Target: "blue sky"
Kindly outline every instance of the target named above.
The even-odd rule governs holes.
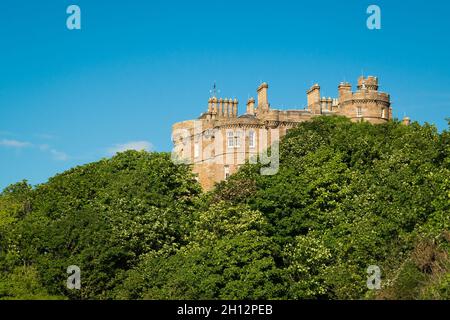
[[[0,9],[0,190],[11,183],[26,179],[35,184],[44,182],[50,177],[71,167],[108,157],[115,150],[135,145],[159,151],[170,151],[171,126],[174,122],[194,118],[206,109],[211,84],[216,81],[223,97],[237,97],[240,102],[240,112],[244,111],[246,98],[253,95],[261,80],[269,83],[269,101],[273,107],[305,107],[307,88],[316,81],[321,85],[323,96],[337,96],[337,84],[345,79],[354,85],[360,74],[379,76],[382,90],[391,93],[395,117],[407,115],[414,120],[436,124],[440,130],[447,128],[445,118],[450,116],[450,90],[449,1],[383,1],[379,0],[315,1],[234,1],[177,1],[29,0],[1,0]],[[82,14],[82,30],[67,30],[66,25],[66,8],[73,3],[80,6]],[[366,26],[366,9],[372,3],[381,7],[382,30],[369,30]]]

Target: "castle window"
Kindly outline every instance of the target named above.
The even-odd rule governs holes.
[[[356,114],[357,112],[357,117],[362,117],[362,108],[361,107],[357,107]]]
[[[227,144],[228,148],[233,148],[234,146],[234,133],[232,131],[228,131],[227,134]]]
[[[194,145],[194,157],[197,158],[199,157],[200,153],[200,147],[198,142],[197,141]]]
[[[236,148],[240,148],[241,146],[241,132],[239,131],[237,131],[235,137],[235,146]]]
[[[255,148],[256,141],[255,136],[255,132],[252,130],[250,130],[249,133],[249,148]]]
[[[384,108],[382,109],[381,118],[386,119],[386,109]]]
[[[230,169],[228,165],[225,165],[224,168],[224,178],[227,179],[229,178],[230,174]]]

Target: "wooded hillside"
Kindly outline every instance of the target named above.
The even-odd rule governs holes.
[[[0,299],[450,299],[450,131],[438,132],[434,126],[414,124],[407,126],[395,121],[380,125],[353,123],[342,117],[318,117],[291,130],[280,144],[280,170],[275,176],[262,176],[257,165],[246,165],[237,173],[208,193],[203,193],[188,166],[172,164],[169,154],[128,151],[98,162],[77,167],[51,178],[47,183],[32,187],[24,181],[7,187],[0,195]],[[81,290],[66,289],[67,269],[72,264],[81,268]],[[381,290],[367,289],[367,267],[376,264],[381,270]]]

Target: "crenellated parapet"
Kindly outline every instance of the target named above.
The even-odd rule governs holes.
[[[373,76],[369,76],[366,78],[365,78],[362,76],[358,78],[358,87],[357,85],[358,90],[365,90],[378,91],[378,78]]]
[[[339,114],[344,115],[356,121],[366,120],[375,123],[380,123],[388,121],[391,117],[392,114],[391,109],[390,95],[386,93],[378,91],[379,86],[377,77],[370,76],[366,78],[362,77],[358,79],[357,91],[353,92],[349,90],[347,85],[340,85],[338,89],[340,94],[339,97]]]

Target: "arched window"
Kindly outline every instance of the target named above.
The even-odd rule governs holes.
[[[386,113],[386,109],[384,108],[382,108],[381,114],[381,118],[386,119],[387,118]]]

